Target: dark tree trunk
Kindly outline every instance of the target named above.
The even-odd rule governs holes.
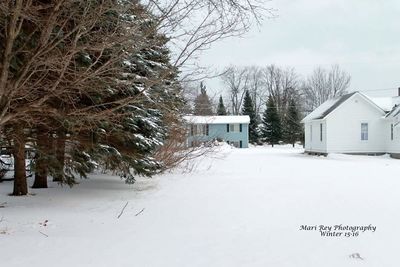
[[[13,150],[14,162],[14,182],[13,195],[18,196],[27,195],[28,191],[27,181],[26,177],[25,154],[25,139],[23,135],[23,130],[18,128],[15,132],[16,136],[14,139],[14,146]]]
[[[295,147],[295,143],[293,143],[292,145],[293,149]]]
[[[48,136],[46,132],[42,130],[39,130],[37,137],[36,163],[35,166],[35,179],[32,188],[46,188],[48,187],[47,183],[48,167],[47,168],[48,161],[45,153],[49,153],[50,146],[49,145],[49,140]]]
[[[55,154],[57,162],[57,169],[56,173],[53,178],[53,181],[58,182],[63,182],[64,180],[64,174],[63,176],[64,171],[65,153],[65,144],[66,140],[64,132],[60,131],[59,133],[58,131],[57,138],[55,144]]]

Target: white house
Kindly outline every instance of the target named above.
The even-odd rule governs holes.
[[[389,112],[386,116],[386,127],[390,127],[390,132],[387,133],[388,136],[386,138],[387,142],[386,147],[386,152],[391,154],[392,156],[396,158],[400,158],[400,104],[396,104],[398,105],[394,107],[391,112]],[[399,95],[400,93],[400,88],[399,90]]]
[[[400,96],[396,97],[379,97],[377,98],[369,97],[359,92],[355,92],[333,99],[328,100],[304,118],[302,122],[305,128],[305,149],[306,153],[326,154],[331,153],[368,154],[380,154],[389,153],[395,157],[400,156],[400,127],[399,123],[400,113]]]

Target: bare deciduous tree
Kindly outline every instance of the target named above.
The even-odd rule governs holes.
[[[248,89],[250,80],[249,71],[247,67],[243,67],[229,66],[224,72],[223,76],[221,77],[223,81],[227,88],[230,102],[228,106],[231,110],[232,115],[237,115],[240,113],[244,97],[247,89]]]
[[[268,93],[265,89],[265,82],[263,78],[263,75],[262,68],[256,66],[255,66],[248,67],[249,82],[248,89],[250,93],[254,106],[254,111],[256,112],[257,116],[261,116],[262,109],[264,108],[268,94]]]
[[[346,94],[351,81],[351,76],[340,68],[338,65],[332,65],[330,70],[323,69],[322,67],[317,67],[313,72],[307,79],[302,86],[302,94],[304,98],[304,101],[308,110],[313,110],[327,100],[332,98]]]
[[[197,80],[202,79],[209,74],[205,73],[206,69],[202,67],[197,63],[197,59],[200,53],[209,48],[214,42],[231,37],[240,36],[247,32],[254,23],[259,23],[264,16],[274,16],[274,9],[266,7],[267,0],[174,0],[170,1],[158,0],[147,0],[148,6],[159,19],[159,29],[170,38],[171,45],[175,53],[173,59],[175,66],[180,68],[183,73],[182,80]]]
[[[252,100],[256,114],[260,114],[260,110],[266,102],[267,94],[264,81],[262,68],[255,66],[250,66],[240,67],[232,66],[227,68],[221,78],[227,87],[230,101],[230,106],[232,110],[233,114],[237,114],[241,107],[244,96],[246,90],[248,90],[252,99]]]
[[[227,87],[227,89],[233,114],[238,114],[240,109],[245,91],[248,90],[251,96],[256,114],[260,116],[265,106],[268,96],[272,97],[280,113],[284,113],[288,106],[290,98],[298,99],[298,77],[293,68],[282,69],[273,65],[263,68],[255,66],[243,67],[232,66],[226,69],[222,79]]]
[[[263,74],[265,86],[269,96],[272,98],[274,103],[280,114],[284,114],[289,104],[290,98],[296,98],[298,86],[298,77],[293,68],[282,69],[274,65],[270,65],[265,68]]]

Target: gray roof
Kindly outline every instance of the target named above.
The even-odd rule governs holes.
[[[352,96],[358,92],[354,92],[342,96],[337,99],[335,103],[326,110],[319,116],[313,119],[322,119],[324,118],[338,107],[348,99]]]
[[[364,98],[365,100],[378,109],[382,111],[383,115],[388,112],[392,110],[395,104],[400,104],[400,97],[371,97],[367,96],[357,91],[342,96],[327,100],[304,118],[302,121],[303,123],[308,121],[315,120],[321,120],[326,118],[330,114],[334,111],[345,102],[353,96],[357,94]]]
[[[391,111],[385,116],[387,117],[395,117],[399,115],[400,113],[400,105],[398,104],[396,105],[395,105]]]

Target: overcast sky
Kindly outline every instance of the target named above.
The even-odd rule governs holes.
[[[304,76],[310,73],[316,65],[329,68],[331,64],[338,64],[353,77],[350,90],[358,90],[376,96],[386,96],[398,94],[396,89],[386,90],[381,89],[396,88],[400,86],[400,0],[273,0],[267,5],[277,9],[277,19],[266,19],[259,28],[255,28],[243,38],[226,40],[215,45],[209,50],[203,53],[201,58],[202,64],[222,68],[231,64],[242,65],[257,65],[262,66],[273,64],[285,67],[290,66],[294,67],[299,74]],[[208,81],[207,85],[218,92],[222,84],[217,81]]]

